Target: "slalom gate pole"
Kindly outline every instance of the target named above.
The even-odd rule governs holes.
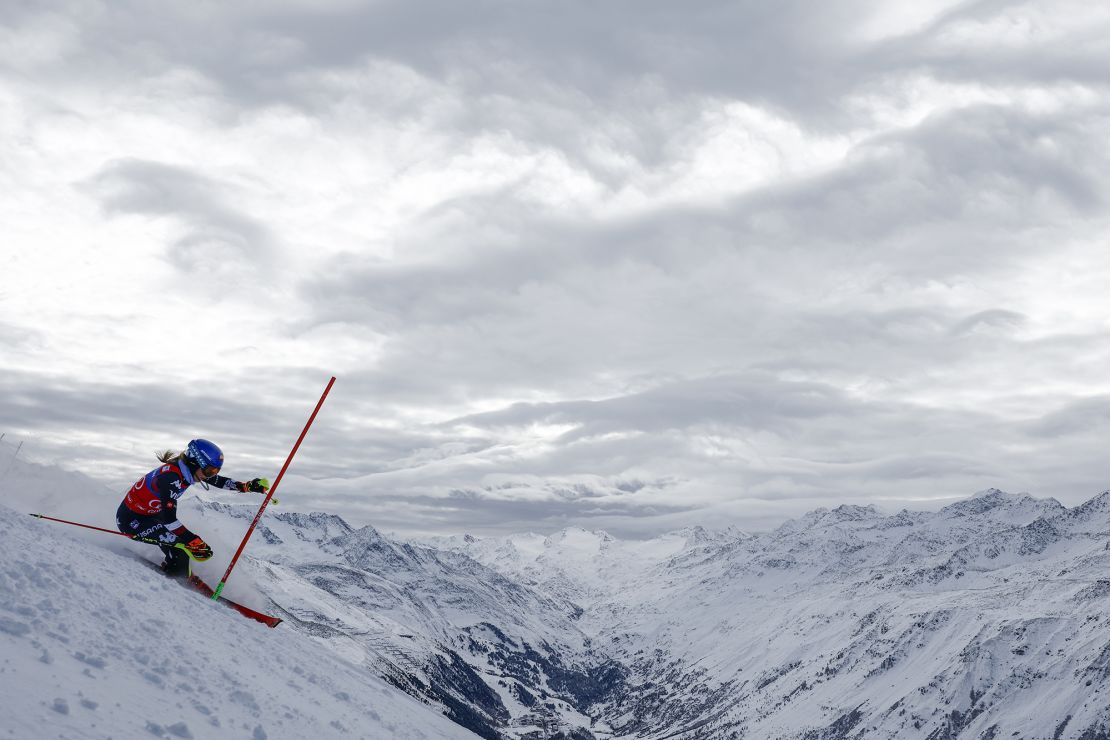
[[[31,513],[30,516],[37,518],[71,525],[125,537],[135,541],[158,545],[166,544],[156,539],[139,537],[117,531],[87,524]]]
[[[218,600],[223,589],[231,573],[281,480],[335,382],[336,378],[331,377],[316,406],[305,425],[274,482],[267,493],[247,532],[229,564],[228,568],[215,589],[212,596],[212,600]]]

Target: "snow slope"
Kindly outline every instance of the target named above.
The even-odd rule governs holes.
[[[161,576],[135,557],[91,545],[5,507],[0,507],[0,535],[6,555],[0,563],[0,698],[4,728],[11,737],[118,738],[140,737],[251,738],[355,737],[460,738],[474,736],[385,683],[360,664],[343,660],[293,629],[269,630]]]
[[[321,513],[298,513],[275,506],[266,513],[224,593],[231,599],[285,619],[277,633],[294,633],[321,666],[334,659],[381,678],[424,702],[423,713],[440,712],[485,737],[550,735],[557,728],[595,725],[573,706],[591,681],[586,671],[599,661],[591,659],[588,638],[573,625],[581,608],[523,586],[462,554],[415,546],[386,538],[371,527],[354,529],[337,517]],[[0,478],[0,500],[31,510],[113,529],[112,517],[122,494],[99,490],[81,475],[55,468],[18,463],[11,478]],[[214,547],[215,557],[193,569],[210,584],[217,583],[256,510],[260,498],[194,487],[182,501],[179,517]],[[162,582],[141,560],[160,561],[157,549],[117,536],[26,518],[43,543],[70,542],[79,550],[112,559],[112,567],[139,567],[143,581]],[[115,592],[119,583],[110,580],[106,585]]]
[[[0,737],[93,740],[99,738],[354,738],[474,738],[473,734],[386,683],[364,665],[322,649],[311,636],[283,626],[273,631],[165,578],[128,549],[140,546],[101,533],[97,544],[77,529],[40,521],[0,505],[0,691]],[[1,501],[26,503],[35,491],[66,492],[73,501],[82,491],[72,474],[52,468],[19,463],[0,484]]]

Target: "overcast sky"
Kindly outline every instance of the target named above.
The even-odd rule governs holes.
[[[274,476],[331,375],[339,379],[282,487],[286,506],[327,510],[395,532],[551,532],[572,523],[638,537],[693,524],[761,528],[819,506],[874,503],[886,509],[935,507],[991,486],[1078,503],[1110,486],[1110,253],[1106,237],[1110,154],[1110,5],[1075,1],[724,2],[457,0],[148,3],[75,1],[0,3],[0,429],[32,459],[75,467],[122,490],[154,464],[152,452],[205,436],[224,447],[231,477]]]

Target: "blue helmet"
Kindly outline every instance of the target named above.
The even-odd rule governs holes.
[[[223,466],[224,456],[220,448],[212,442],[202,439],[194,439],[188,443],[184,456],[192,468],[203,470],[209,475],[215,473]]]

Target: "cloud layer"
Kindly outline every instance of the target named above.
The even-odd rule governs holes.
[[[1108,414],[1105,217],[1110,130],[1105,45],[1110,13],[1075,2],[1046,9],[1023,2],[837,3],[712,3],[681,10],[667,4],[350,2],[179,6],[153,12],[141,3],[8,3],[0,13],[0,209],[7,233],[0,249],[0,430],[27,440],[30,453],[71,463],[121,487],[143,472],[152,452],[200,435],[219,441],[240,477],[276,470],[330,374],[340,381],[297,462],[286,499],[402,531],[547,531],[571,523],[640,535],[694,523],[761,526],[813,506],[849,501],[924,506],[993,485],[1078,502],[1107,485],[1101,447]]]

